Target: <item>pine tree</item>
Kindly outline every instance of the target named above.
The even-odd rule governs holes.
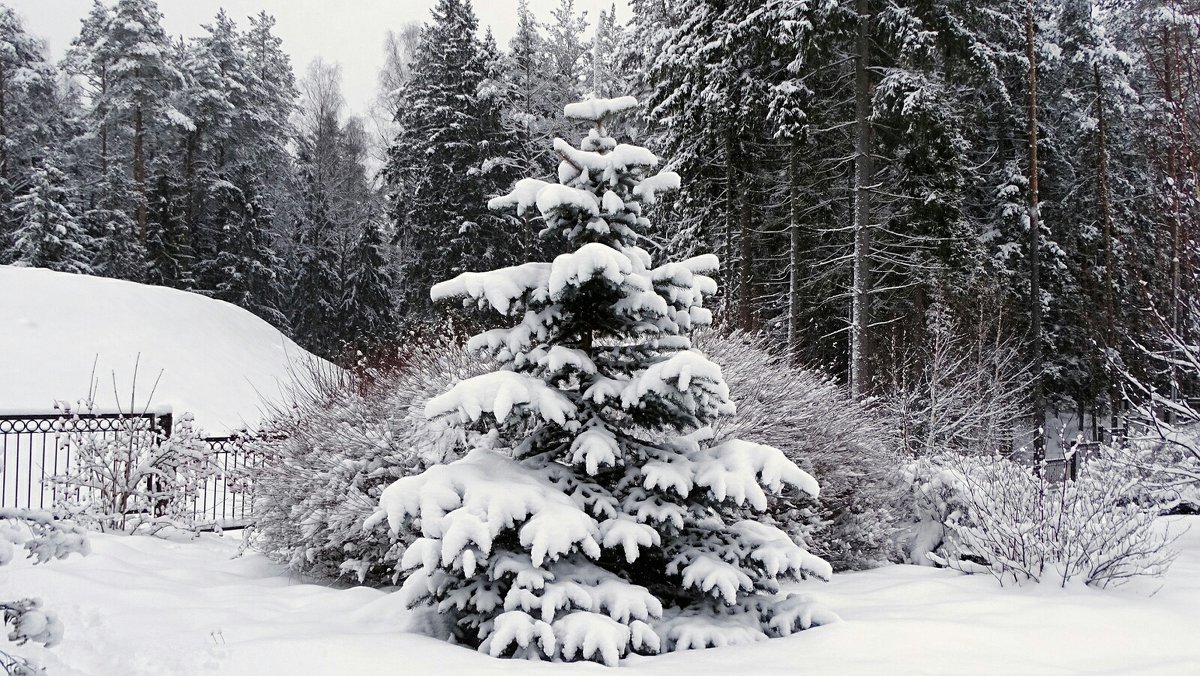
[[[562,102],[568,102],[579,98],[583,91],[590,87],[589,77],[591,73],[587,68],[591,44],[585,41],[588,23],[585,11],[577,14],[575,10],[575,0],[560,0],[559,5],[551,14],[551,21],[546,24],[547,37],[546,44],[550,68],[558,100]]]
[[[49,152],[44,150],[44,157],[28,180],[28,189],[14,199],[11,208],[11,218],[15,225],[6,261],[17,265],[52,269],[58,271],[85,274],[91,273],[92,243],[79,219],[67,178],[49,159]]]
[[[591,50],[587,52],[586,59],[588,66],[588,89],[597,97],[613,96],[616,92],[627,91],[628,83],[624,81],[623,72],[619,62],[621,55],[621,47],[624,40],[624,30],[618,20],[615,2],[608,10],[601,10],[596,27]]]
[[[111,77],[109,71],[113,55],[107,47],[106,31],[112,20],[112,10],[100,0],[95,0],[89,13],[81,22],[80,33],[73,40],[63,62],[64,70],[74,78],[90,101],[86,117],[89,132],[84,139],[76,139],[75,153],[82,159],[86,157],[91,171],[98,175],[107,173],[111,156],[112,114],[109,94]]]
[[[292,125],[298,94],[295,75],[288,55],[282,47],[282,40],[273,32],[276,20],[265,12],[250,18],[250,27],[239,37],[248,69],[244,75],[246,107],[234,118],[233,136],[239,149],[239,156],[254,166],[268,179],[268,185],[282,184],[291,178],[288,174],[290,167],[288,147],[294,140],[296,132]],[[272,208],[279,208],[279,195],[267,195],[272,201]]]
[[[28,34],[16,13],[10,7],[0,6],[0,198],[6,201],[11,198],[10,190],[18,174],[30,170],[42,149],[58,140],[55,136],[55,75],[54,69],[44,60],[45,46],[42,41]]]
[[[261,188],[256,185],[249,169],[243,168],[235,178],[237,183],[225,182],[216,187],[216,201],[220,206],[215,215],[215,225],[220,229],[222,245],[214,260],[205,262],[202,268],[209,278],[219,280],[211,293],[213,297],[232,303],[248,310],[280,329],[288,329],[288,321],[282,311],[282,281],[278,278],[282,265],[269,239],[273,216],[261,195]]]
[[[356,254],[363,232],[378,209],[378,195],[366,177],[367,139],[361,120],[355,117],[343,120],[342,110],[344,103],[340,90],[340,69],[317,60],[311,65],[302,85],[304,92],[296,166],[301,174],[289,266],[294,272],[294,288],[287,311],[299,343],[308,349],[328,358],[346,357],[345,348],[356,345],[356,317],[350,313],[359,311],[378,312],[390,311],[391,299],[383,306],[367,309],[346,303],[352,294],[351,279],[356,268]]]
[[[95,200],[83,213],[87,231],[96,243],[96,253],[93,262],[93,274],[114,278],[141,281],[146,270],[145,261],[146,250],[137,239],[135,225],[128,212],[128,204],[137,199],[132,185],[120,166],[112,165],[100,181],[95,192]]]
[[[513,156],[504,159],[522,173],[546,173],[553,167],[553,154],[546,149],[553,136],[551,131],[555,118],[560,112],[553,102],[555,97],[546,51],[545,39],[541,33],[536,19],[525,0],[520,0],[517,11],[517,28],[509,43],[507,52],[500,55],[493,69],[497,74],[496,80],[489,84],[496,89],[495,98],[502,111],[500,123],[504,134],[513,139]]]
[[[527,0],[520,0],[517,11],[517,28],[509,44],[509,64],[505,74],[512,90],[510,105],[528,127],[533,127],[539,119],[552,116],[559,112],[551,107],[552,88],[549,82],[549,72],[545,40],[539,29],[536,19],[529,7]]]
[[[250,68],[233,23],[222,10],[212,23],[204,27],[207,34],[194,40],[184,48],[180,58],[183,86],[179,94],[181,110],[193,123],[182,131],[176,167],[164,167],[181,186],[185,227],[198,256],[199,268],[215,269],[207,265],[222,247],[221,224],[214,222],[214,216],[222,207],[219,202],[236,168],[235,155],[241,148],[252,149],[257,139],[247,138],[244,146],[235,135],[234,120],[248,111],[249,79]],[[219,281],[199,274],[195,283],[200,290],[212,291]]]
[[[147,232],[144,248],[146,268],[143,278],[145,283],[176,288],[189,289],[195,286],[194,254],[187,210],[188,194],[186,184],[168,169],[156,167],[154,187],[148,193]]]
[[[385,249],[384,235],[379,224],[372,219],[367,221],[357,242],[353,255],[353,266],[348,276],[346,297],[343,301],[343,310],[350,324],[347,332],[351,343],[360,348],[371,348],[384,344],[395,335],[397,322],[393,308],[394,281],[390,266],[390,257]]]
[[[145,249],[149,238],[159,242],[171,239],[162,232],[149,232],[158,226],[150,222],[150,204],[157,181],[153,171],[179,129],[191,127],[192,121],[175,107],[182,79],[175,62],[177,56],[161,24],[161,14],[153,0],[120,0],[111,9],[96,1],[65,59],[67,69],[85,89],[88,106],[82,135],[75,145],[88,178],[84,183],[94,188],[88,200],[89,211],[124,212],[129,218],[103,218],[98,227],[105,231],[119,225],[132,227],[132,245],[125,233],[111,232],[119,241],[101,243],[116,258],[100,255],[97,272],[129,279],[144,279],[149,271],[128,265],[149,261]],[[128,181],[114,173],[119,169],[128,173]],[[115,195],[107,191],[118,187],[122,192]]]
[[[470,266],[510,263],[519,249],[519,234],[481,207],[487,195],[499,192],[512,181],[503,159],[511,154],[496,99],[479,88],[491,75],[496,58],[493,48],[478,37],[478,21],[468,0],[439,0],[433,11],[433,22],[423,28],[417,60],[401,95],[404,105],[397,113],[398,132],[391,145],[383,174],[400,257],[401,310],[414,319],[430,308],[425,290],[435,281]]]
[[[109,60],[105,66],[109,83],[106,93],[107,102],[99,103],[116,115],[122,128],[128,135],[128,156],[134,187],[138,195],[133,211],[139,239],[145,241],[148,218],[149,171],[152,160],[151,136],[154,130],[182,123],[189,124],[171,104],[171,92],[179,86],[180,74],[174,65],[169,40],[161,24],[162,16],[154,0],[119,0],[112,11],[111,19],[106,28],[102,55]]]
[[[339,274],[340,261],[336,257],[338,250],[333,244],[334,224],[331,219],[328,197],[321,192],[313,189],[314,181],[310,170],[305,172],[304,179],[308,187],[303,193],[302,209],[295,225],[297,239],[293,245],[295,278],[289,295],[290,301],[287,305],[287,315],[295,338],[300,345],[309,351],[330,359],[341,350],[343,281]]]
[[[1119,345],[1108,328],[1115,319],[1116,263],[1114,222],[1111,214],[1113,174],[1105,162],[1111,137],[1125,126],[1115,113],[1136,99],[1125,71],[1133,59],[1115,47],[1095,18],[1091,1],[1073,0],[1051,5],[1038,40],[1050,46],[1039,68],[1039,163],[1044,167],[1038,183],[1047,241],[1042,285],[1052,302],[1046,304],[1046,383],[1050,404],[1090,414],[1107,405],[1114,384],[1103,350]],[[1108,139],[1100,144],[1100,120],[1104,120]],[[1135,194],[1121,190],[1126,200]],[[1109,214],[1103,213],[1106,200]]]
[[[492,352],[502,365],[499,370],[461,382],[426,405],[426,413],[465,427],[486,425],[511,453],[479,448],[458,461],[394,483],[380,499],[392,527],[413,519],[424,535],[408,548],[402,565],[415,569],[401,592],[413,603],[428,603],[447,615],[452,639],[494,656],[615,663],[622,656],[736,643],[783,635],[829,621],[830,616],[799,596],[777,597],[779,578],[830,575],[830,566],[752,515],[768,507],[767,492],[793,488],[816,496],[817,482],[774,448],[736,440],[713,445],[708,425],[733,408],[719,368],[690,346],[689,331],[712,321],[702,302],[715,292],[716,256],[705,255],[652,268],[651,256],[637,245],[650,225],[643,210],[680,184],[675,172],[653,173],[659,160],[645,148],[617,143],[605,129],[611,117],[638,104],[627,98],[590,100],[567,107],[567,117],[594,124],[578,149],[559,139],[553,145],[561,160],[557,184],[524,178],[509,195],[490,200],[490,208],[520,212],[536,209],[575,249],[549,263],[532,263],[481,273],[466,273],[432,288],[433,299],[458,298],[516,320],[515,326],[487,331],[470,340],[469,349]]]
[[[57,71],[45,59],[46,47],[44,42],[28,33],[19,17],[11,8],[0,5],[0,243],[12,242],[20,223],[13,220],[15,195],[27,194],[38,186],[30,185],[36,174],[44,169],[42,165],[46,147],[64,152],[71,136],[74,101],[57,87]],[[54,158],[64,169],[71,166],[67,156],[59,154]],[[16,256],[16,252],[7,252],[0,248],[0,260]]]

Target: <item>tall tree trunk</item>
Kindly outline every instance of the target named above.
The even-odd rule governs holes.
[[[0,69],[0,138],[3,142],[0,145],[0,177],[8,186],[10,177],[8,169],[8,146],[7,105],[6,96],[8,80],[7,73],[7,69]]]
[[[851,308],[849,381],[851,394],[856,397],[865,396],[868,384],[868,333],[870,322],[870,262],[871,236],[870,226],[871,206],[871,185],[874,179],[873,159],[871,153],[871,130],[869,118],[871,110],[871,85],[868,64],[870,45],[868,33],[869,8],[867,0],[856,0],[858,26],[854,64],[855,74],[855,113],[856,117],[855,168],[853,191],[853,274],[851,294]]]
[[[794,139],[791,144],[789,163],[789,199],[790,213],[789,236],[789,282],[788,305],[788,329],[787,342],[789,354],[793,362],[798,362],[800,341],[800,285],[801,243],[799,145]]]
[[[1105,347],[1112,351],[1117,348],[1116,275],[1114,256],[1114,238],[1113,217],[1111,205],[1111,191],[1108,166],[1107,133],[1104,93],[1099,64],[1094,65],[1094,83],[1096,90],[1096,106],[1098,114],[1097,139],[1097,194],[1101,215],[1104,244],[1103,300],[1106,320],[1104,335]],[[1115,379],[1111,384],[1109,395],[1111,427],[1115,430],[1119,425],[1120,392]]]
[[[738,228],[738,183],[736,169],[737,156],[736,149],[736,140],[732,129],[727,129],[725,137],[725,160],[726,164],[725,191],[725,235],[721,238],[723,245],[722,260],[732,261],[734,248],[733,241]],[[722,301],[723,316],[730,316],[735,306],[733,293],[726,292]]]
[[[1026,11],[1026,53],[1028,64],[1027,124],[1029,161],[1029,182],[1028,199],[1030,287],[1030,340],[1033,372],[1034,376],[1033,388],[1034,458],[1037,463],[1045,459],[1044,414],[1045,403],[1043,378],[1041,290],[1040,275],[1040,233],[1038,175],[1037,70],[1033,0],[1028,0]]]
[[[1170,231],[1171,253],[1170,259],[1171,299],[1171,330],[1178,332],[1180,319],[1181,288],[1182,208],[1179,194],[1180,186],[1180,173],[1178,156],[1180,135],[1176,129],[1172,129],[1168,143],[1166,163],[1167,174],[1171,184],[1171,194],[1172,208],[1170,222]],[[1175,84],[1176,66],[1174,56],[1174,47],[1170,28],[1163,28],[1163,43],[1164,55],[1162,83],[1164,99],[1168,108],[1175,112]]]
[[[1171,211],[1169,217],[1170,258],[1169,263],[1170,289],[1170,329],[1178,335],[1182,329],[1182,273],[1184,233],[1184,219],[1181,195],[1183,136],[1186,126],[1182,121],[1176,96],[1179,80],[1174,36],[1170,27],[1164,27],[1162,39],[1163,54],[1162,83],[1164,102],[1175,117],[1167,135],[1166,171],[1170,184]],[[1172,361],[1171,372],[1171,401],[1177,401],[1180,397],[1177,369]],[[1173,412],[1168,411],[1168,420],[1174,422]]]
[[[188,248],[192,248],[197,242],[197,235],[200,207],[200,191],[196,185],[196,178],[195,165],[201,132],[198,128],[186,136],[183,167],[185,199],[185,212],[183,220],[186,230],[183,234],[186,239],[185,244]],[[194,288],[199,280],[192,274],[191,284]],[[194,255],[196,249],[192,249]]]
[[[143,111],[141,106],[136,106],[134,112],[134,133],[133,166],[134,180],[138,196],[138,202],[136,210],[136,215],[139,241],[144,245],[146,237],[147,214],[146,205],[147,198],[145,180],[144,135],[144,128]]]
[[[107,178],[109,158],[108,153],[108,125],[107,112],[101,118],[100,125],[101,159],[101,174]],[[107,98],[107,69],[102,67],[100,75],[100,85],[101,101]]]
[[[753,228],[753,208],[751,192],[753,187],[753,171],[747,162],[745,184],[740,196],[739,226],[739,260],[738,287],[739,291],[738,312],[738,326],[744,330],[749,331],[755,330],[754,295],[754,273],[755,240]]]

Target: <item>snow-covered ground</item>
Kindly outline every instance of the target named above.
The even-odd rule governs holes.
[[[65,620],[65,642],[50,650],[27,645],[21,650],[40,659],[52,674],[247,674],[548,674],[607,673],[605,667],[589,664],[566,665],[497,660],[407,631],[418,617],[382,591],[361,588],[339,589],[304,582],[252,552],[236,559],[239,537],[206,535],[197,541],[169,541],[147,537],[94,535],[92,555],[35,567],[15,561],[0,579],[0,598],[38,594]],[[1196,638],[1195,612],[1200,606],[1200,516],[1170,519],[1173,530],[1192,526],[1177,544],[1182,551],[1166,578],[1107,591],[1045,587],[1001,588],[990,578],[965,576],[948,570],[901,566],[835,576],[834,582],[802,585],[841,615],[844,621],[760,644],[626,659],[623,674],[863,674],[892,673],[951,674],[1200,674],[1200,642]]]
[[[151,408],[171,407],[176,413],[190,412],[206,433],[219,434],[257,424],[261,418],[261,397],[274,398],[299,374],[303,378],[310,355],[268,323],[249,312],[231,304],[187,292],[117,280],[38,269],[0,266],[0,411],[28,413],[52,410],[56,400],[73,402],[87,396],[94,363],[99,408],[114,410],[114,375],[121,410],[129,411],[131,393],[136,409],[143,409],[160,373]],[[132,388],[135,363],[140,357],[136,388]]]

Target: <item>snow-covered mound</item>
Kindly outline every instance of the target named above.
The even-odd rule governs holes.
[[[94,364],[97,408],[130,411],[131,397],[136,409],[169,407],[176,413],[191,412],[206,434],[219,434],[257,425],[263,417],[263,399],[276,399],[299,378],[306,378],[313,357],[268,323],[249,312],[231,304],[184,291],[117,280],[37,269],[0,266],[0,412],[42,412],[52,410],[56,401],[74,402],[88,395]]]

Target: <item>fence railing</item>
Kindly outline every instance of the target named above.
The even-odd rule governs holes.
[[[69,434],[83,433],[113,440],[130,431],[153,431],[165,438],[170,437],[174,426],[171,413],[147,413],[137,414],[96,413],[78,414],[53,413],[47,414],[3,413],[0,419],[0,507],[50,509],[55,506],[56,495],[54,477],[67,473],[78,460],[68,439]],[[234,528],[247,525],[251,518],[250,485],[242,473],[245,469],[262,465],[263,456],[247,448],[248,437],[236,435],[201,438],[208,448],[208,460],[218,470],[197,489],[191,511],[194,520],[199,523],[211,523],[223,528]]]
[[[193,505],[192,516],[195,521],[215,523],[223,528],[239,528],[250,524],[252,519],[252,486],[246,478],[245,470],[262,466],[266,457],[247,448],[248,437],[240,435],[220,437],[207,437],[202,439],[209,446],[210,460],[218,470],[217,475],[202,487]]]

